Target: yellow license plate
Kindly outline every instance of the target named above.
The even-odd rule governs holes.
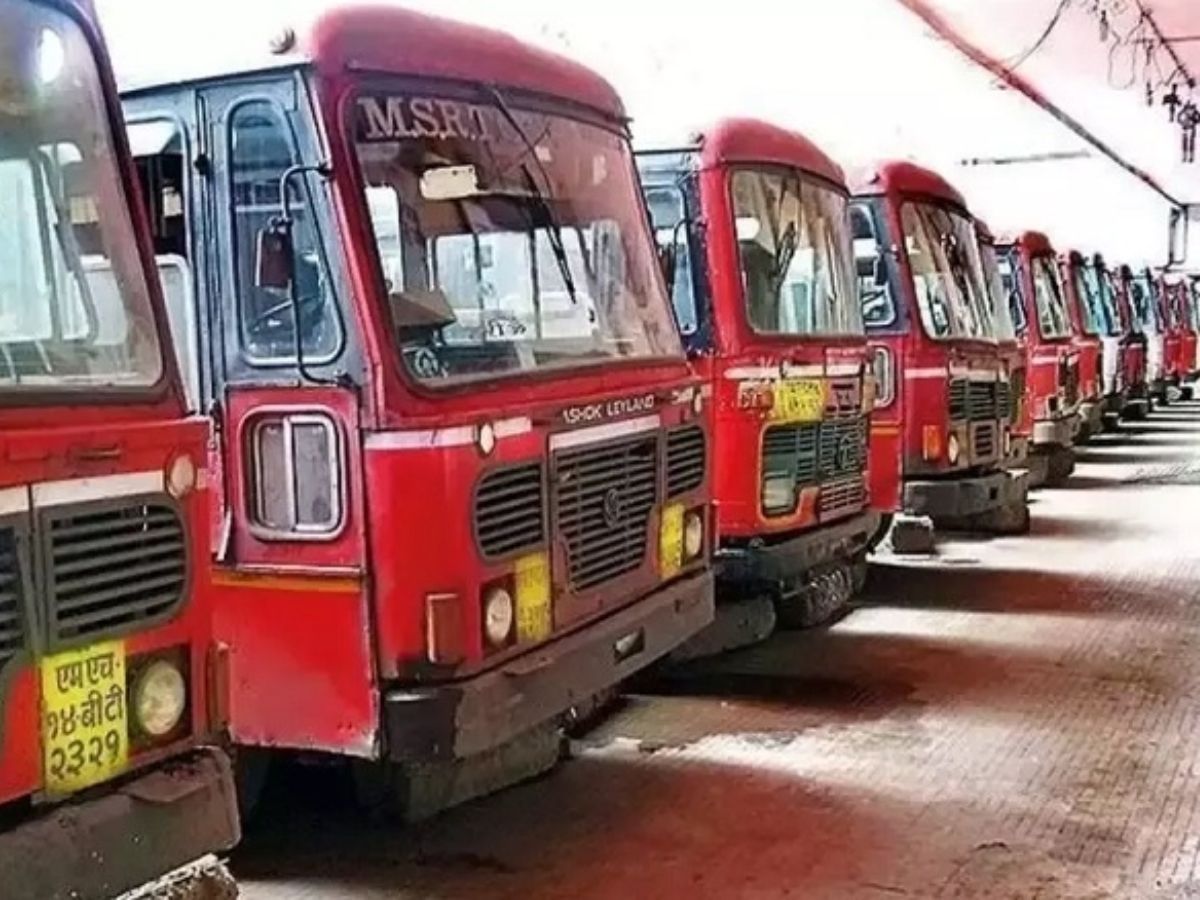
[[[58,794],[71,793],[112,778],[124,770],[128,760],[128,714],[126,698],[126,656],[123,641],[110,641],[48,657],[41,661],[43,767],[46,791]]]
[[[819,421],[823,418],[826,402],[824,381],[818,379],[807,379],[781,382],[775,386],[771,417],[774,421],[786,423]]]
[[[553,629],[550,576],[548,558],[544,553],[536,553],[518,559],[515,568],[515,581],[517,620],[517,637],[519,642],[541,641],[549,637]]]
[[[660,572],[665,579],[679,572],[682,566],[684,538],[684,507],[680,504],[673,504],[663,507],[660,532]]]

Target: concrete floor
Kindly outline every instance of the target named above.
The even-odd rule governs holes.
[[[1069,488],[1038,493],[1030,537],[945,542],[936,561],[878,560],[860,607],[828,631],[785,635],[647,687],[580,742],[576,756],[550,775],[410,830],[370,824],[353,809],[339,775],[308,770],[276,779],[264,818],[232,861],[248,900],[384,898],[885,898],[889,897],[1128,898],[1200,897],[1200,433],[1200,405],[1173,407],[1084,453]]]

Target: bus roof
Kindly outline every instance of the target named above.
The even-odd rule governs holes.
[[[854,173],[851,180],[853,192],[859,196],[894,194],[923,196],[951,203],[965,210],[969,208],[963,196],[948,182],[934,171],[908,161],[886,161]]]
[[[172,60],[168,70],[136,75],[123,81],[122,89],[130,93],[159,87],[303,65],[311,66],[322,75],[337,76],[348,72],[420,76],[503,86],[571,100],[618,120],[625,120],[625,108],[613,87],[601,76],[571,60],[526,44],[506,33],[395,7],[379,5],[354,5],[335,8],[319,15],[304,28],[285,28],[253,49],[223,58],[206,45],[195,62]]]
[[[1057,255],[1054,247],[1049,237],[1043,232],[1032,230],[1027,230],[1019,233],[1005,235],[999,242],[1005,246],[1018,246],[1031,256],[1050,255]]]
[[[726,118],[718,121],[700,133],[701,163],[705,168],[733,164],[774,164],[797,168],[820,177],[848,190],[845,174],[841,167],[805,136],[761,120],[750,118]]]

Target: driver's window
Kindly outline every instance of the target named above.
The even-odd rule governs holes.
[[[259,232],[282,214],[280,178],[298,159],[292,134],[282,109],[266,99],[245,101],[236,107],[229,119],[230,160],[234,254],[241,343],[246,356],[257,362],[295,359],[295,329],[293,304],[288,292],[255,285],[257,243]],[[312,209],[312,194],[302,174],[288,182],[295,266],[293,275],[298,299],[302,344],[306,363],[328,361],[339,346],[339,326],[326,267],[321,254]]]
[[[869,208],[862,204],[853,204],[850,208],[858,291],[861,303],[864,322],[867,327],[885,327],[895,322],[896,315],[884,258],[881,246]]]
[[[687,216],[684,194],[679,187],[656,186],[645,187],[645,196],[658,246],[664,249],[673,248],[672,298],[677,324],[681,332],[686,335],[695,333],[700,325],[692,275]]]

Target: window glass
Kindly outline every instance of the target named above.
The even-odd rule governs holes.
[[[1071,326],[1056,262],[1051,256],[1037,256],[1032,259],[1031,263],[1039,330],[1044,339],[1059,339],[1071,336]]]
[[[253,497],[251,505],[254,526],[267,538],[285,539],[299,537],[306,539],[328,538],[340,528],[342,516],[339,473],[341,464],[338,454],[335,425],[328,417],[318,414],[301,413],[257,419],[252,430]]]
[[[1094,336],[1109,336],[1117,333],[1114,323],[1115,310],[1111,310],[1105,298],[1105,291],[1094,265],[1086,264],[1076,264],[1073,268],[1076,293],[1080,299],[1081,321],[1084,333]]]
[[[856,294],[856,280],[851,269],[852,249],[849,235],[848,200],[844,195],[793,172],[745,170],[734,172],[732,183],[734,225],[738,246],[747,318],[753,330],[768,334],[860,334],[863,329],[861,309]]]
[[[88,40],[72,19],[44,5],[0,0],[0,211],[0,393],[23,389],[147,387],[162,377],[162,360],[150,298],[108,125],[103,88]]]
[[[691,334],[697,330],[699,322],[692,270],[690,239],[683,192],[677,187],[656,185],[643,188],[659,248],[674,248],[674,267],[672,289],[672,299],[677,323],[682,333]]]
[[[590,366],[621,359],[683,356],[646,221],[627,138],[576,118],[526,109],[495,91],[481,91],[478,101],[412,95],[398,82],[392,91],[362,95],[353,106],[353,137],[379,253],[398,353],[413,377],[436,386],[540,370]]]
[[[999,254],[995,245],[981,240],[978,245],[985,278],[986,292],[986,299],[991,317],[995,323],[997,340],[1010,341],[1016,338],[1017,333],[1009,300],[1009,293],[1000,269]]]
[[[964,215],[934,204],[907,202],[900,209],[905,246],[922,321],[928,335],[936,339],[972,338],[977,339],[993,339],[995,327],[988,310],[981,262],[973,223]]]
[[[882,241],[876,232],[870,206],[860,202],[851,204],[850,214],[858,293],[864,322],[868,328],[890,326],[896,322],[897,314],[891,290]]]
[[[1139,330],[1146,333],[1157,333],[1161,330],[1157,312],[1157,297],[1155,288],[1148,276],[1144,273],[1134,277],[1129,284],[1130,298],[1135,320],[1139,326]]]
[[[295,359],[295,321],[289,292],[255,286],[258,233],[283,214],[280,178],[297,161],[291,132],[280,107],[267,100],[253,100],[237,105],[230,118],[230,163],[237,292],[242,346],[248,357],[263,362]],[[313,195],[303,175],[289,179],[288,191],[295,259],[295,279],[299,296],[300,330],[305,362],[328,360],[336,351],[340,341],[339,324],[327,271],[322,256],[312,208]]]

